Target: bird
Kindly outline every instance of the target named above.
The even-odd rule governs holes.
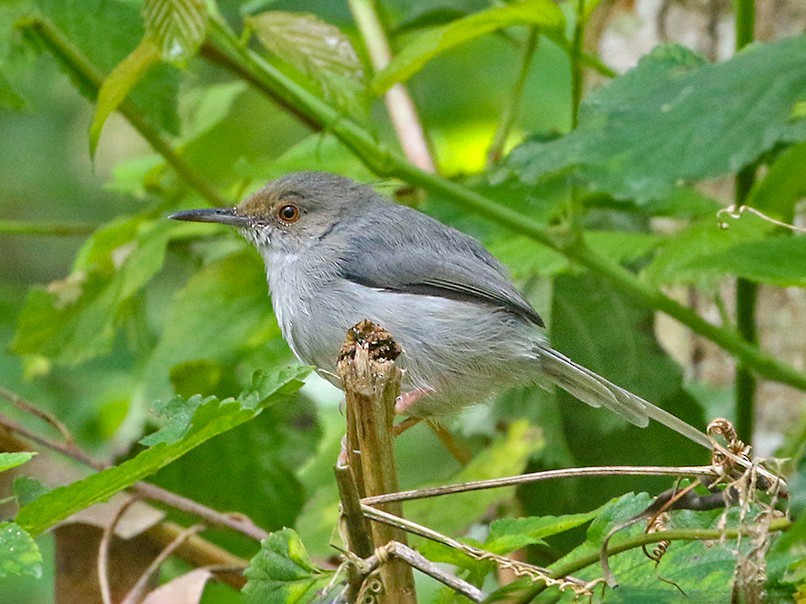
[[[511,282],[506,269],[479,241],[413,208],[397,204],[368,185],[332,173],[304,171],[288,174],[272,181],[234,207],[185,210],[170,214],[169,219],[232,225],[258,250],[265,264],[269,294],[282,335],[297,358],[340,387],[335,365],[347,330],[364,319],[372,321],[391,334],[404,352],[397,360],[404,372],[396,412],[415,418],[438,419],[513,387],[526,385],[557,386],[588,405],[610,409],[634,425],[645,427],[651,418],[710,450],[712,444],[704,433],[680,419],[579,364],[551,347],[541,316]]]

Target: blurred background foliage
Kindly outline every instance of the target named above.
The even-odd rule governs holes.
[[[195,23],[207,37],[177,36],[179,46],[144,46],[143,2],[136,0],[13,0],[0,3],[0,205],[0,383],[56,415],[96,459],[123,461],[143,450],[137,441],[163,424],[150,407],[174,395],[237,396],[255,370],[294,364],[271,313],[260,259],[236,234],[204,225],[171,224],[163,217],[177,209],[235,202],[270,179],[292,170],[327,170],[357,178],[483,240],[505,264],[547,321],[555,348],[700,427],[717,415],[737,420],[744,439],[754,440],[754,375],[783,384],[774,397],[784,421],[765,426],[769,454],[778,446],[791,457],[795,486],[803,469],[805,375],[802,324],[795,352],[777,343],[793,336],[787,329],[762,333],[766,354],[744,344],[773,290],[787,292],[799,308],[806,279],[803,238],[749,213],[720,230],[715,212],[736,199],[788,224],[798,220],[804,189],[806,76],[804,35],[749,49],[726,63],[711,64],[696,51],[669,44],[644,55],[637,69],[616,77],[596,44],[607,39],[601,29],[642,15],[605,3],[383,2],[381,13],[394,53],[407,60],[421,46],[456,35],[450,23],[492,10],[521,10],[528,16],[429,55],[420,68],[395,64],[373,81],[366,33],[357,29],[355,16],[372,3],[219,0],[220,16]],[[293,526],[316,559],[330,558],[337,499],[331,472],[343,430],[339,393],[312,376],[293,400],[266,408],[259,417],[198,447],[149,477],[155,483],[220,510],[244,512],[267,531]],[[706,453],[655,425],[641,431],[558,393],[520,389],[448,421],[474,459],[464,469],[423,425],[412,429],[397,442],[402,488],[574,465],[701,463]],[[669,485],[664,478],[620,478],[567,481],[456,499],[449,509],[412,505],[411,516],[451,534],[478,534],[493,516],[585,513],[628,491],[656,493]],[[397,79],[406,79],[441,180],[415,170],[400,157],[399,140],[380,95]],[[261,71],[233,50],[244,24],[256,34],[248,47],[299,89],[352,118],[372,142],[368,146],[339,120],[263,81],[252,87],[247,76]],[[549,565],[585,538],[580,527],[533,546],[530,558]],[[358,54],[340,64],[321,49],[322,22],[337,28]],[[0,599],[39,602],[52,598],[48,581],[26,582]],[[209,538],[244,558],[254,554],[255,542],[218,530]],[[318,25],[294,40],[280,11],[313,13]],[[99,84],[112,72],[127,96],[116,101],[95,102]],[[731,355],[740,361],[751,387],[734,396]],[[695,334],[655,320],[659,310],[675,316]],[[234,595],[221,585],[208,590],[206,601],[226,601]],[[700,372],[703,348],[720,370]],[[28,414],[3,407],[4,416],[28,424]],[[185,2],[204,15],[204,2]]]

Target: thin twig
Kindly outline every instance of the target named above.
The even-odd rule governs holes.
[[[126,512],[138,500],[132,497],[119,508],[111,522],[105,526],[102,535],[99,546],[97,568],[98,579],[101,597],[103,604],[113,604],[110,589],[108,572],[109,550],[114,533],[115,528]]]
[[[66,426],[57,418],[40,407],[23,398],[22,396],[0,385],[0,395],[12,404],[24,412],[35,416],[41,419],[55,428],[70,446],[74,446],[75,440],[72,434]]]
[[[486,489],[513,486],[546,480],[576,476],[611,476],[615,475],[652,476],[715,476],[719,474],[713,466],[594,466],[588,467],[558,469],[525,474],[516,476],[460,483],[429,488],[405,491],[361,499],[363,504],[372,505],[394,501],[403,501],[433,497],[456,493]]]
[[[205,525],[199,524],[187,528],[183,531],[167,546],[159,553],[122,601],[121,604],[135,604],[141,600],[142,595],[149,580],[159,569],[160,565],[187,539],[192,536],[205,529]]]
[[[435,163],[428,145],[424,130],[413,101],[406,87],[401,83],[397,83],[385,93],[384,99],[391,121],[406,157],[412,164],[429,173],[435,172]],[[377,8],[376,0],[347,0],[359,31],[364,41],[375,72],[383,70],[391,60],[391,50]]]
[[[487,157],[488,168],[497,163],[503,155],[508,137],[516,120],[529,72],[538,43],[538,28],[531,28],[527,40],[524,50],[518,77],[510,93],[507,97],[507,101],[503,109],[500,122],[488,151]]]
[[[482,602],[486,596],[484,592],[473,585],[447,572],[415,550],[398,542],[392,541],[364,561],[371,570],[383,563],[386,557],[394,557],[404,561],[414,568],[449,587],[458,593],[465,596],[475,602]]]

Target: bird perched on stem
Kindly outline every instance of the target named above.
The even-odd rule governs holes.
[[[712,446],[706,435],[666,411],[625,390],[552,349],[546,337],[542,319],[510,281],[504,268],[478,241],[415,210],[394,203],[369,187],[329,173],[303,172],[290,174],[271,182],[236,207],[180,211],[170,217],[177,220],[219,223],[234,226],[255,245],[265,262],[270,295],[282,334],[297,357],[304,363],[316,366],[321,374],[337,385],[335,365],[347,329],[366,318],[388,330],[404,350],[397,363],[405,370],[397,412],[414,417],[437,417],[481,401],[508,387],[532,384],[555,384],[591,406],[608,408],[640,427],[654,419],[705,447]]]

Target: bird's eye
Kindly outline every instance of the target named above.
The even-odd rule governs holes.
[[[278,216],[283,222],[288,223],[294,223],[299,219],[300,215],[300,211],[297,205],[291,204],[287,204],[280,207],[278,212]]]

